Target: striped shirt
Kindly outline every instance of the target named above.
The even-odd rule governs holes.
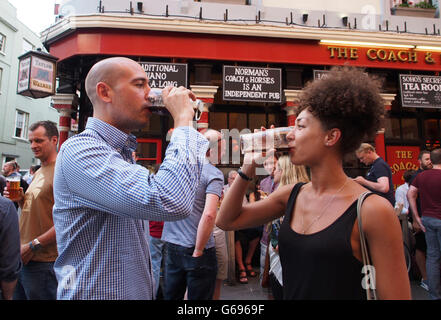
[[[151,274],[150,255],[143,220],[165,221],[173,221],[186,218],[191,212],[209,141],[191,127],[179,127],[174,130],[163,162],[156,175],[151,175],[147,169],[133,162],[132,153],[136,148],[136,138],[96,118],[89,118],[86,128],[83,132],[70,138],[63,144],[57,157],[54,180],[54,193],[55,201],[53,213],[59,255],[54,266],[58,282],[57,299],[153,299],[153,282]]]

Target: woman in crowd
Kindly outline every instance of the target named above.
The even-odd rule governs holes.
[[[288,135],[290,160],[295,165],[304,165],[310,168],[311,182],[282,186],[264,200],[242,206],[242,198],[247,188],[248,179],[254,176],[257,164],[263,162],[264,154],[246,153],[239,177],[235,180],[220,209],[216,224],[225,230],[232,230],[261,225],[285,215],[279,234],[279,250],[283,275],[283,299],[365,299],[366,295],[361,281],[367,276],[375,285],[379,299],[410,299],[410,286],[405,263],[400,225],[389,202],[382,197],[372,194],[366,198],[361,208],[362,227],[366,237],[375,276],[362,274],[363,266],[360,245],[360,235],[357,222],[357,199],[366,189],[345,175],[342,164],[344,156],[355,151],[367,134],[370,138],[377,131],[384,108],[382,99],[379,93],[379,83],[357,69],[344,68],[332,70],[326,77],[308,84],[301,95],[295,127]],[[275,150],[270,150],[265,156],[271,155]]]

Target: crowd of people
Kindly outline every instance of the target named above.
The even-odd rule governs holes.
[[[131,59],[116,57],[99,61],[90,70],[85,80],[86,92],[95,110],[84,131],[70,138],[58,149],[58,130],[50,121],[39,121],[29,128],[30,147],[41,165],[13,200],[4,179],[0,179],[3,195],[0,200],[0,299],[131,299],[202,300],[219,299],[222,281],[228,277],[228,257],[225,231],[235,231],[234,251],[240,285],[248,283],[248,277],[260,276],[260,284],[270,290],[272,299],[366,299],[360,231],[365,233],[375,277],[371,282],[380,299],[411,299],[410,284],[404,258],[401,228],[393,207],[397,201],[403,202],[403,212],[412,216],[414,229],[422,234],[428,248],[417,259],[422,277],[433,299],[441,299],[440,277],[441,239],[441,148],[420,154],[420,172],[405,173],[405,186],[394,193],[390,168],[370,144],[361,142],[377,131],[383,109],[378,83],[361,71],[349,68],[333,69],[326,78],[309,83],[303,91],[295,125],[288,135],[289,153],[281,155],[272,150],[262,153],[245,153],[241,168],[228,173],[226,186],[223,173],[216,166],[225,151],[225,139],[219,131],[209,129],[199,132],[192,127],[194,94],[184,87],[163,89],[163,100],[174,121],[174,129],[162,163],[153,173],[135,162],[136,139],[130,132],[145,127],[149,120],[147,97],[150,90],[146,74],[140,65]],[[367,177],[348,178],[343,169],[343,158],[349,153],[355,153],[359,160],[370,167]],[[357,201],[366,190],[371,190],[361,207],[361,231],[357,222]],[[2,169],[5,177],[15,173],[17,167],[8,162]],[[262,179],[254,174],[262,163],[268,175]],[[253,256],[260,255],[258,273],[253,267]],[[423,269],[422,256],[427,257],[427,268]],[[252,180],[255,186],[253,192],[248,192]]]

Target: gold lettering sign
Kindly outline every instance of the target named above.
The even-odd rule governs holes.
[[[330,53],[330,57],[333,58],[337,57],[339,59],[349,59],[347,58],[354,60],[358,59],[358,48],[335,47],[334,47],[328,47],[328,49]]]
[[[366,58],[371,61],[388,62],[414,63],[418,63],[418,52],[411,50],[403,50],[370,48],[366,50]],[[334,58],[348,60],[348,59],[355,60],[359,59],[359,48],[348,47],[344,47],[328,46],[327,48],[329,52],[330,58]],[[434,64],[437,62],[432,52],[425,52],[424,62],[428,64]],[[441,62],[441,53],[439,57]]]

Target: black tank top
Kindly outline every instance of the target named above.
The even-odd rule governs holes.
[[[283,297],[288,300],[297,299],[303,300],[314,299],[336,300],[341,299],[355,299],[359,300],[366,299],[366,294],[361,284],[364,276],[361,272],[363,264],[357,259],[353,255],[350,239],[354,224],[357,217],[357,200],[352,204],[335,222],[321,231],[307,235],[298,234],[290,228],[291,216],[299,190],[304,183],[299,183],[294,186],[289,198],[284,219],[279,234],[279,250],[282,267],[283,279]]]

